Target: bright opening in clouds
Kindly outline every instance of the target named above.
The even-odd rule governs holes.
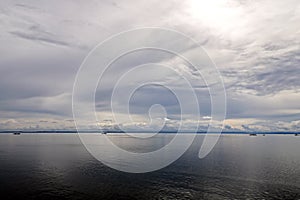
[[[300,125],[300,18],[300,2],[296,0],[265,0],[255,1],[241,0],[237,1],[229,0],[203,1],[190,0],[182,1],[138,1],[134,2],[94,1],[30,1],[2,0],[0,4],[0,43],[0,129],[28,129],[32,130],[75,129],[72,113],[72,89],[76,73],[85,57],[96,45],[114,34],[130,29],[150,26],[177,30],[197,40],[218,67],[224,80],[227,96],[227,115],[224,127],[224,131],[299,131]],[[199,130],[205,130],[211,118],[210,101],[208,90],[201,77],[190,70],[188,64],[168,53],[144,50],[120,59],[106,72],[110,78],[103,79],[96,93],[96,109],[99,120],[98,125],[107,129],[115,129],[121,126],[133,130],[137,127],[160,126],[163,120],[165,130],[175,130],[178,126],[180,111],[176,98],[162,87],[153,86],[141,87],[135,92],[130,101],[130,111],[136,123],[115,123],[112,114],[106,110],[110,105],[111,82],[131,66],[146,63],[150,60],[171,66],[176,72],[189,75],[192,81],[197,84],[197,95],[199,99],[200,117],[191,115],[183,116],[182,122],[185,130],[200,124]],[[122,87],[127,88],[140,79],[144,80],[148,77],[164,78],[164,83],[172,83],[184,95],[183,81],[177,78],[174,72],[150,68],[144,71],[144,76],[139,76],[134,80],[122,80]],[[152,115],[152,120],[148,111],[154,103],[164,105],[165,113],[161,116]],[[191,47],[186,52],[196,57]],[[150,39],[160,41],[159,35]],[[120,116],[125,115],[120,107]]]

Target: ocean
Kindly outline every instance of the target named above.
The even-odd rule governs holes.
[[[63,134],[51,133],[28,133],[17,135],[2,133],[0,137],[0,185],[1,199],[140,199],[264,199],[300,199],[300,138],[293,135],[260,135],[256,136],[227,134],[221,136],[214,149],[203,159],[198,159],[198,152],[204,136],[200,134],[196,136],[194,143],[179,159],[167,167],[153,172],[138,174],[126,173],[111,169],[94,158],[83,146],[77,134],[67,133]],[[172,139],[173,134],[160,134],[147,146],[147,141],[140,142],[122,134],[106,135],[116,144],[125,149],[138,152],[162,147]],[[99,139],[104,136],[99,134]]]

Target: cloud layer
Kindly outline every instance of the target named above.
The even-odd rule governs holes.
[[[73,83],[77,72],[83,60],[90,50],[100,42],[114,34],[133,28],[152,26],[177,30],[195,39],[205,50],[218,67],[224,80],[227,94],[227,117],[224,128],[228,131],[299,131],[300,109],[300,48],[300,4],[298,0],[277,1],[263,0],[254,2],[246,0],[236,1],[231,0],[201,1],[192,0],[180,1],[138,1],[134,3],[106,1],[29,1],[5,0],[0,2],[0,95],[0,129],[73,129],[71,100]],[[133,66],[153,61],[171,66],[176,72],[187,75],[197,87],[197,95],[200,100],[201,116],[186,115],[182,122],[185,129],[199,125],[200,130],[206,129],[211,115],[209,94],[204,82],[191,69],[188,64],[180,61],[171,54],[148,50],[133,53],[117,61],[107,73],[96,93],[96,107],[100,127],[115,128],[119,125],[132,128],[149,125],[149,108],[156,103],[164,105],[168,115],[160,117],[164,120],[166,129],[177,129],[181,112],[178,103],[172,94],[159,87],[150,86],[141,88],[135,93],[130,103],[130,109],[135,121],[119,123],[115,122],[110,111],[110,95],[113,88],[112,82]],[[148,69],[137,76],[142,79],[155,76],[163,84],[170,83],[184,92],[183,82],[173,73]],[[123,83],[124,90],[132,85],[133,80]],[[150,39],[160,41],[159,35]],[[120,101],[118,105],[122,106],[124,102]],[[119,115],[125,115],[120,110]]]

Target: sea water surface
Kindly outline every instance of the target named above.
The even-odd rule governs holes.
[[[133,174],[117,171],[106,166],[92,157],[81,143],[77,134],[42,134],[29,133],[20,135],[0,134],[0,187],[1,199],[137,199],[141,200],[146,199],[286,199],[300,199],[300,138],[292,135],[271,135],[251,137],[247,135],[236,135],[230,134],[222,135],[212,152],[203,159],[198,159],[198,152],[203,140],[204,135],[197,135],[193,144],[187,152],[179,159],[169,166],[158,171],[142,174]],[[160,134],[152,139],[139,141],[128,136],[122,135],[108,135],[115,144],[125,149],[135,152],[145,152],[162,147],[170,141],[174,136],[169,134]],[[104,136],[99,134],[99,139]]]

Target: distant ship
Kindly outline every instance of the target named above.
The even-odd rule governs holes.
[[[255,133],[250,133],[249,136],[257,136],[257,134]]]
[[[299,134],[297,133],[295,133],[295,136],[299,136]]]
[[[16,135],[20,135],[22,133],[20,132],[15,132],[12,134]]]
[[[107,134],[107,131],[103,131],[102,134]]]

